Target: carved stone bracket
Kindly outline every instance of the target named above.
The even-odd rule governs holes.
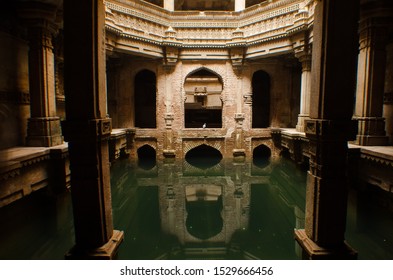
[[[246,52],[244,47],[233,47],[229,49],[229,53],[232,64],[232,66],[237,73],[237,74],[241,74],[242,70],[243,70],[245,54]]]
[[[245,104],[251,106],[252,104],[252,93],[250,92],[251,93],[247,93],[243,95],[244,101]]]
[[[235,115],[235,119],[236,123],[238,126],[242,126],[243,124],[243,122],[245,118],[245,114],[243,113],[236,113]]]
[[[166,113],[164,117],[165,121],[166,128],[170,128],[172,127],[172,123],[174,119],[174,115],[171,113]]]

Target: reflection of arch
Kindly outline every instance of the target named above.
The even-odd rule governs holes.
[[[218,234],[222,231],[224,223],[221,214],[223,205],[222,198],[222,187],[217,185],[209,185],[197,184],[197,185],[186,186],[186,209],[187,213],[186,226],[188,232],[195,237],[202,240],[206,240]]]
[[[153,168],[156,164],[156,150],[152,147],[149,145],[145,144],[137,150],[138,160],[138,166],[144,169],[148,170]]]
[[[222,159],[222,155],[220,151],[208,145],[204,144],[202,144],[188,151],[186,155],[185,156],[186,161],[190,164],[198,167],[204,169],[210,168],[218,164]]]
[[[205,126],[208,128],[218,128],[222,127],[222,106],[221,95],[223,88],[223,82],[221,76],[214,72],[206,68],[203,67],[190,72],[184,80],[185,102],[184,106],[185,110],[184,117],[186,128],[201,128]]]
[[[252,110],[252,128],[266,128],[270,126],[270,77],[265,71],[259,70],[253,74],[252,81],[252,97],[253,101]]]
[[[135,127],[146,128],[156,128],[156,77],[155,73],[149,70],[142,70],[136,74],[134,82],[135,91]]]

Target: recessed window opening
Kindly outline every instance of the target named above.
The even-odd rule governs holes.
[[[135,77],[135,127],[144,128],[156,128],[156,75],[152,71],[146,70],[141,70]]]
[[[221,80],[219,76],[205,69],[202,69],[189,75],[185,81],[184,86],[186,98],[185,99],[185,111],[184,115],[185,119],[185,128],[222,128],[222,106],[221,95],[223,88]]]
[[[265,72],[260,70],[260,71],[255,72],[252,78],[252,128],[266,128],[270,126],[270,79],[269,75]]]

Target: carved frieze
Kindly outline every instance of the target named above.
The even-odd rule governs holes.
[[[287,38],[295,32],[309,28],[312,15],[312,1],[287,0],[267,2],[254,8],[248,9],[241,13],[219,12],[214,13],[193,11],[185,12],[169,12],[161,8],[143,4],[143,1],[134,1],[112,0],[105,2],[107,7],[106,18],[106,27],[108,32],[114,32],[119,38],[131,38],[136,41],[141,41],[160,46],[175,46],[179,48],[220,48],[225,49],[235,47],[247,48],[248,46],[264,44],[269,41],[275,42],[274,49],[279,49],[282,43],[287,44],[283,38]],[[231,59],[236,67],[242,64],[242,56],[236,51],[231,51]],[[261,56],[268,53],[258,52]]]

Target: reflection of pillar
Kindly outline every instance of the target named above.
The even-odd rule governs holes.
[[[302,54],[298,56],[299,60],[302,64],[301,90],[301,96],[300,113],[298,116],[298,123],[296,127],[296,131],[304,132],[304,124],[305,120],[309,118],[310,103],[310,99],[311,87],[310,88],[311,80],[311,55],[307,54]]]
[[[69,155],[70,159],[72,195],[76,244],[67,257],[74,259],[111,259],[115,257],[118,248],[123,238],[123,232],[113,230],[110,179],[108,147],[108,141],[111,131],[111,120],[106,117],[105,66],[104,19],[104,6],[103,1],[88,0],[84,1],[68,0],[64,2],[64,51],[65,73],[66,113],[67,118],[63,125],[66,139],[69,143]]]
[[[295,221],[295,229],[300,229],[304,228],[304,211],[303,211],[297,206],[294,207]],[[295,251],[296,255],[300,258],[302,257],[302,249],[299,243],[295,242]]]
[[[174,0],[164,0],[164,9],[171,11],[174,11]]]
[[[235,0],[235,11],[241,11],[245,9],[245,0]]]
[[[356,76],[356,65],[357,43],[356,36],[358,0],[340,1],[326,0],[317,2],[315,12],[313,48],[312,53],[312,87],[310,101],[310,120],[306,121],[305,130],[310,146],[310,167],[307,180],[305,230],[295,230],[296,239],[302,247],[305,257],[312,259],[347,259],[356,258],[356,253],[346,244],[344,235],[346,222],[347,194],[346,160],[348,148],[346,142],[354,136],[354,125],[352,121],[353,93],[353,86]]]
[[[29,45],[29,78],[31,117],[28,121],[28,128],[26,141],[28,146],[46,146],[46,147],[58,145],[62,143],[62,138],[60,128],[60,118],[56,116],[55,82],[54,59],[52,40],[52,36],[56,30],[53,22],[55,18],[56,8],[48,5],[35,3],[25,7],[20,13],[23,18],[26,19],[28,25]]]
[[[366,16],[364,11],[362,11],[359,25],[360,41],[358,64],[358,74],[357,83],[356,104],[354,117],[358,122],[358,135],[355,143],[361,145],[386,145],[388,139],[385,133],[385,121],[382,116],[383,106],[384,80],[385,76],[386,53],[387,23],[392,19],[385,19],[382,17]]]
[[[386,126],[386,133],[389,138],[389,143],[393,145],[393,41],[387,47],[387,62],[386,66],[385,85],[384,96],[383,117],[385,118]]]

